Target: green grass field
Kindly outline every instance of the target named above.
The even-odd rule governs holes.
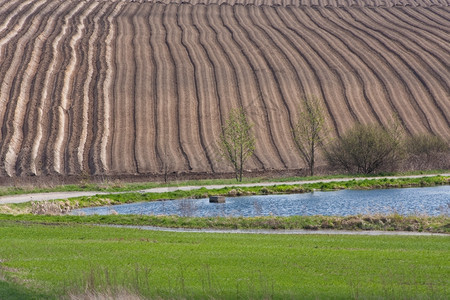
[[[302,298],[319,299],[327,298],[340,299],[356,298],[429,299],[447,299],[450,294],[450,238],[446,236],[425,237],[377,236],[263,235],[152,232],[133,229],[107,228],[82,225],[43,225],[6,220],[0,220],[0,299],[48,299],[65,297],[71,294],[79,294],[89,290],[114,292],[123,289],[147,298],[177,299],[181,298],[194,299],[298,299]]]

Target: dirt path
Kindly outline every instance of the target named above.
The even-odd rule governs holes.
[[[193,186],[183,186],[163,187],[147,189],[137,191],[140,193],[155,193],[172,192],[177,190],[188,191],[202,188],[211,189],[219,189],[232,186],[237,187],[271,186],[288,184],[293,185],[315,183],[322,182],[326,183],[331,182],[341,182],[354,180],[379,179],[387,178],[391,179],[406,178],[419,178],[436,176],[436,174],[430,175],[419,175],[401,176],[379,177],[346,178],[340,178],[334,179],[302,181],[284,182],[267,182],[255,183],[239,184],[217,185]],[[0,204],[21,203],[32,201],[45,201],[63,199],[85,196],[90,196],[102,194],[118,194],[123,192],[107,193],[109,192],[83,191],[76,191],[72,192],[62,192],[40,193],[7,196],[0,197]],[[450,174],[440,174],[443,176],[450,176]]]

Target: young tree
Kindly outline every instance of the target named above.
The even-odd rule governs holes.
[[[303,98],[306,109],[300,113],[300,116],[296,125],[293,131],[294,135],[294,139],[301,156],[308,168],[310,176],[314,176],[314,168],[316,156],[316,149],[321,145],[325,123],[325,119],[321,105],[320,100],[315,97]]]
[[[243,109],[233,109],[231,112],[222,129],[222,134],[220,137],[220,147],[221,155],[231,163],[234,169],[237,182],[238,181],[242,181],[242,178],[244,165],[247,159],[252,156],[255,148],[255,139],[251,132],[252,125],[247,120],[245,113]]]

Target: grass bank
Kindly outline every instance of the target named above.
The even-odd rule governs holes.
[[[199,180],[175,181],[166,183],[156,182],[126,182],[118,180],[106,180],[100,183],[95,183],[86,178],[78,184],[58,185],[49,185],[45,182],[38,185],[30,185],[0,186],[0,196],[14,195],[34,193],[57,192],[82,191],[117,192],[123,192],[136,191],[158,187],[190,186],[221,185],[234,185],[237,183],[235,179],[213,179]],[[426,171],[399,172],[372,174],[374,175],[349,174],[328,175],[307,177],[284,177],[268,178],[264,177],[256,178],[244,178],[241,183],[279,182],[307,181],[312,180],[367,177],[388,176],[396,176],[417,175],[450,173],[450,170],[430,170]]]
[[[9,221],[24,224],[58,224],[62,225],[89,224],[127,225],[142,226],[149,226],[198,229],[202,228],[213,229],[262,229],[283,230],[296,229],[317,230],[321,229],[330,230],[359,230],[406,231],[441,233],[450,233],[450,218],[446,216],[429,217],[425,216],[402,216],[397,214],[385,215],[362,215],[341,217],[337,216],[299,216],[279,217],[275,216],[253,217],[192,217],[137,215],[100,215],[78,216],[67,215],[63,216],[37,215],[26,214],[17,216],[0,214],[0,221]]]
[[[446,299],[450,291],[450,262],[448,237],[352,236],[297,236],[241,235],[152,232],[139,230],[71,225],[64,226],[25,224],[0,219],[0,298],[5,299],[61,299],[69,295],[98,294],[113,294],[120,290],[143,298],[182,299],[318,299],[328,298],[341,299],[361,298],[406,299],[418,298],[431,299]]]

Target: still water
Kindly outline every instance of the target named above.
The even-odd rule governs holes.
[[[374,190],[345,190],[326,192],[317,192],[300,194],[247,196],[239,197],[226,197],[226,203],[209,203],[209,199],[187,199],[136,203],[103,207],[98,207],[75,210],[71,214],[79,214],[83,211],[86,215],[93,214],[103,215],[110,214],[113,210],[120,214],[168,215],[191,216],[264,216],[273,215],[280,216],[303,215],[338,215],[343,216],[361,214],[384,214],[397,213],[402,215],[423,214],[432,216],[441,215],[449,215],[450,207],[450,186],[440,186],[439,187],[411,188]]]

